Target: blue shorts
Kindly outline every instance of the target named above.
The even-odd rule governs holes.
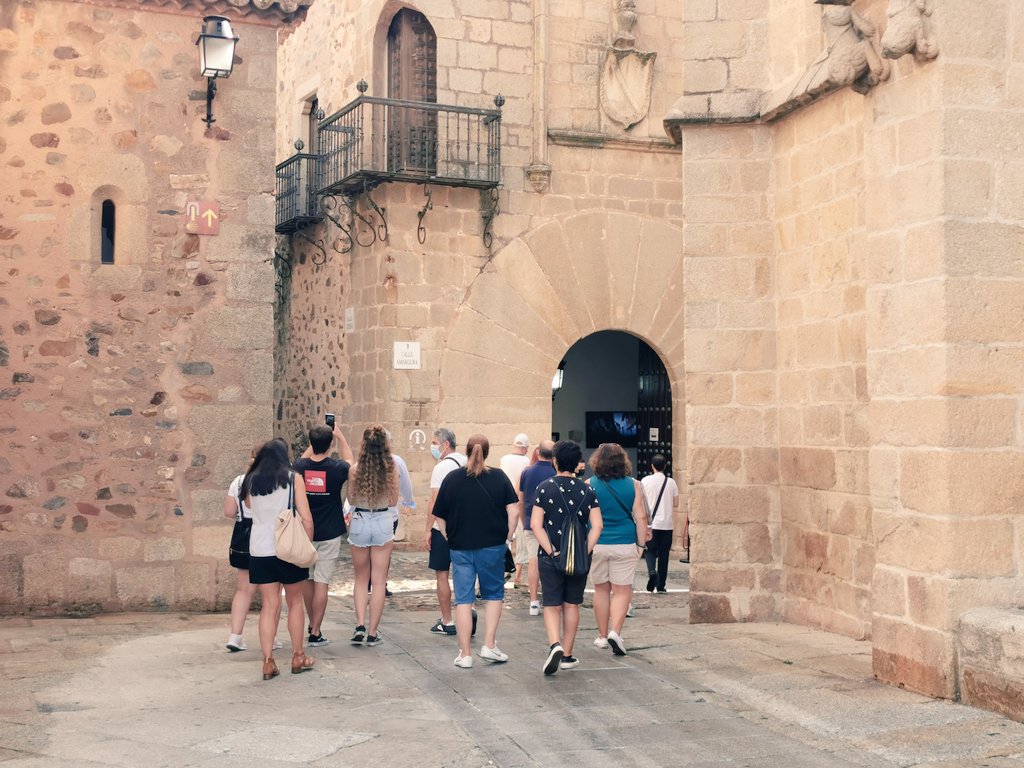
[[[502,545],[472,550],[451,550],[453,588],[456,605],[472,604],[475,600],[475,586],[479,578],[481,599],[485,601],[500,601],[504,599],[504,565],[507,546],[503,543]]]
[[[365,548],[373,546],[382,546],[393,540],[395,535],[392,516],[389,510],[377,511],[371,511],[356,509],[352,514],[349,526],[349,545],[356,547]]]

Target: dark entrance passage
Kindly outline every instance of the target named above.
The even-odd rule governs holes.
[[[579,340],[566,353],[552,381],[552,430],[559,438],[575,440],[583,447],[585,460],[602,442],[618,442],[628,451],[637,479],[650,474],[650,458],[656,453],[663,453],[668,461],[668,472],[672,471],[672,408],[671,389],[667,372],[658,354],[640,338],[621,331],[600,331]]]

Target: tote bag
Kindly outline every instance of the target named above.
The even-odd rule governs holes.
[[[287,507],[279,513],[275,525],[275,553],[279,559],[300,567],[310,567],[317,561],[318,553],[308,537],[293,503],[294,482],[291,478],[289,488],[289,498]]]

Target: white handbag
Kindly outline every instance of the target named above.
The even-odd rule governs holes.
[[[275,527],[275,552],[278,559],[300,567],[310,567],[317,561],[318,555],[303,526],[294,504],[294,479],[290,478],[288,506],[277,516]]]

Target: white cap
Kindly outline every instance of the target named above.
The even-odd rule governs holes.
[[[528,448],[530,444],[529,438],[525,433],[520,433],[515,436],[513,443],[516,447]]]

